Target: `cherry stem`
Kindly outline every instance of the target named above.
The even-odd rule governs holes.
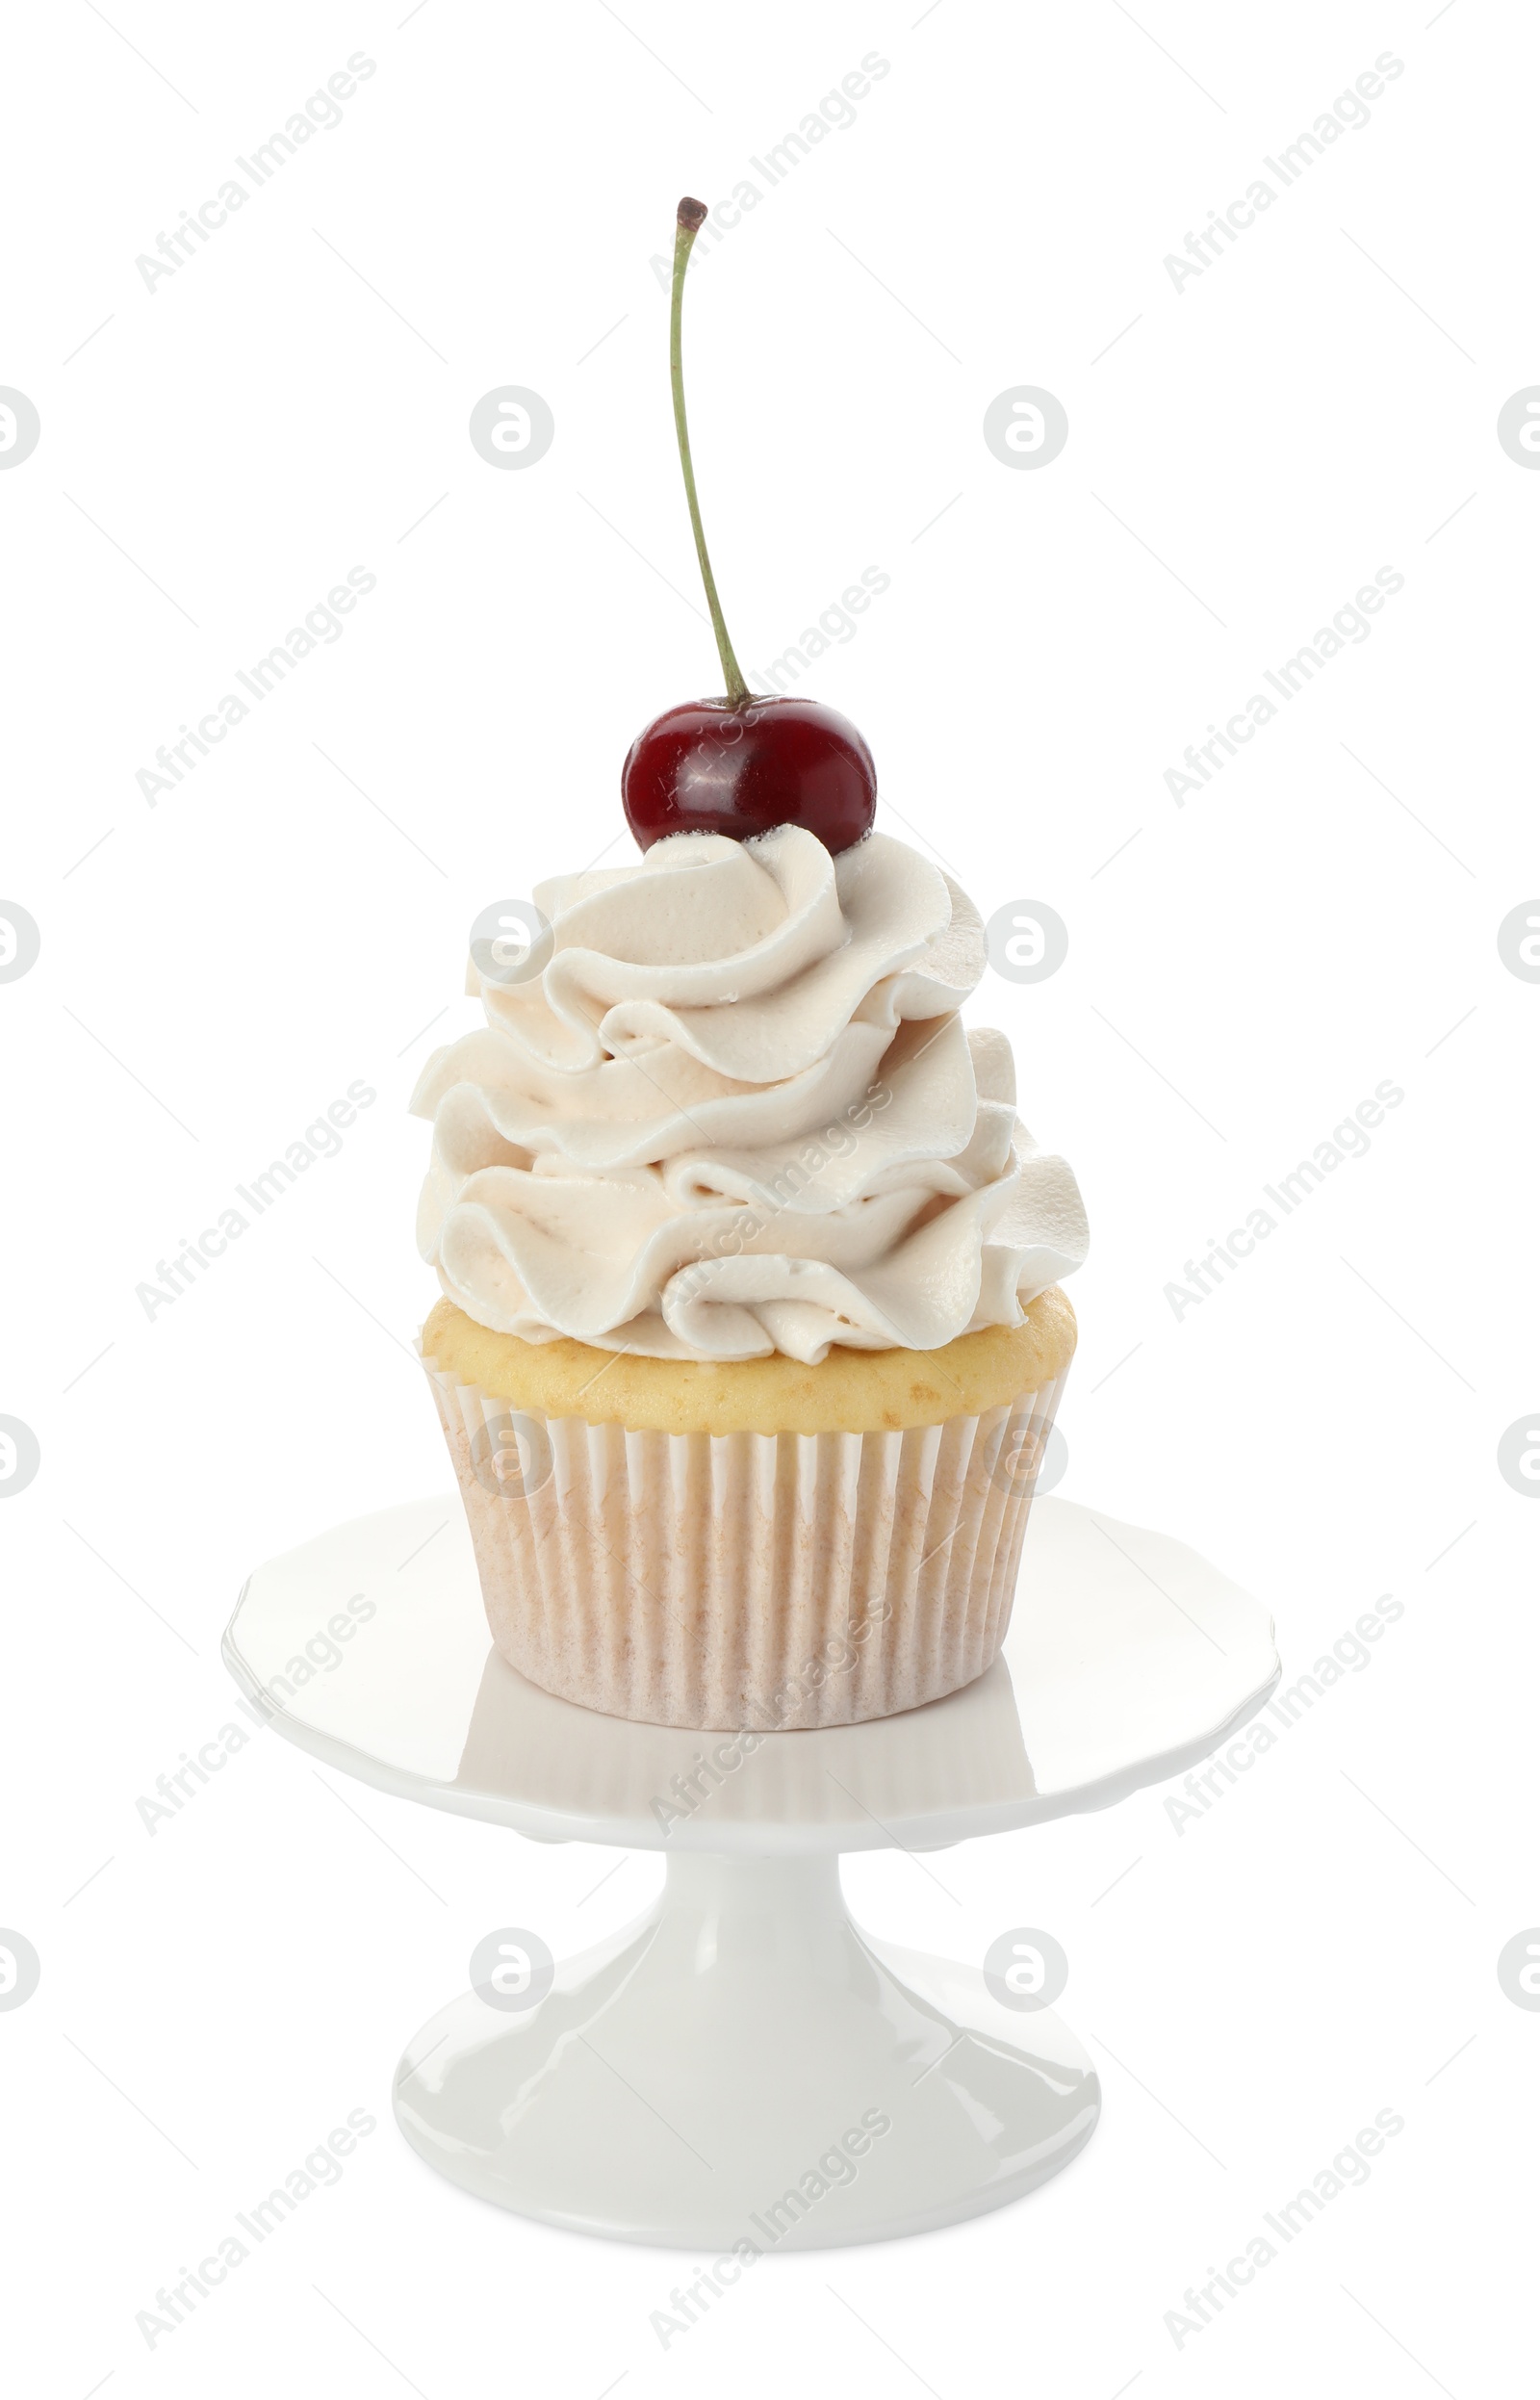
[[[672,284],[670,349],[670,369],[674,414],[680,460],[698,559],[731,704],[735,708],[750,697],[749,688],[734,655],[719,601],[704,533],[689,444],[683,390],[681,329],[683,289],[686,270],[695,237],[707,213],[703,203],[687,197],[679,203]]]

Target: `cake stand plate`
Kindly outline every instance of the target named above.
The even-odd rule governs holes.
[[[1092,2132],[1101,2102],[1095,2068],[1051,2011],[1018,2004],[978,1967],[908,1952],[861,1934],[839,1895],[838,1852],[893,1845],[912,1853],[1111,1803],[1202,1760],[1265,1701],[1279,1674],[1270,1623],[1259,1606],[1184,1545],[1058,1499],[1034,1504],[1010,1635],[1000,1661],[970,1688],[901,1716],[825,1731],[769,1734],[746,1756],[732,1740],[606,1718],[537,1690],[491,1650],[470,1542],[457,1496],[411,1503],[335,1529],[253,1574],[223,1639],[229,1671],[280,1733],[324,1762],[382,1790],[543,1838],[663,1850],[669,1869],[660,1899],[629,1928],[544,1974],[512,1944],[500,1970],[434,2016],[408,2046],[398,2072],[395,2110],[404,2135],[441,2174],[486,2200],[570,2230],[720,2254],[709,2273],[721,2288],[754,2257],[924,2232],[1015,2199],[1066,2164]]]

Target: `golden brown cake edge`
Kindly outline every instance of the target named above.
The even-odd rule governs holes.
[[[967,1332],[937,1351],[832,1349],[817,1367],[783,1356],[714,1363],[661,1359],[604,1350],[565,1338],[536,1345],[482,1326],[442,1298],[424,1325],[420,1346],[426,1362],[520,1408],[639,1432],[801,1433],[892,1432],[977,1414],[1055,1381],[1070,1363],[1078,1334],[1073,1308],[1061,1287],[1051,1286],[1029,1303],[1024,1325]]]

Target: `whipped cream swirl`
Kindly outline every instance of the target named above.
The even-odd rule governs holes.
[[[1065,1161],[1039,1149],[1016,1116],[1012,1051],[1000,1033],[963,1028],[958,1012],[985,968],[984,928],[962,890],[907,846],[877,832],[835,858],[808,831],[788,824],[749,842],[689,833],[658,840],[636,865],[552,880],[533,895],[552,928],[544,969],[522,982],[492,981],[472,963],[466,989],[483,1000],[487,1023],[433,1054],[410,1102],[434,1127],[432,1160],[419,1208],[418,1241],[450,1299],[481,1325],[534,1342],[563,1336],[632,1354],[717,1361],[781,1354],[816,1364],[831,1347],[935,1349],[971,1329],[1020,1324],[1028,1301],[1084,1260],[1089,1239],[1081,1197]]]

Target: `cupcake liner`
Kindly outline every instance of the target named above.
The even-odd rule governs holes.
[[[863,1721],[907,1711],[971,1683],[994,1662],[1006,1633],[1036,1473],[1065,1377],[985,1412],[904,1432],[806,1435],[663,1433],[526,1412],[424,1358],[468,1515],[492,1637],[500,1656],[546,1691],[612,1716],[694,1730],[799,1730]]]

